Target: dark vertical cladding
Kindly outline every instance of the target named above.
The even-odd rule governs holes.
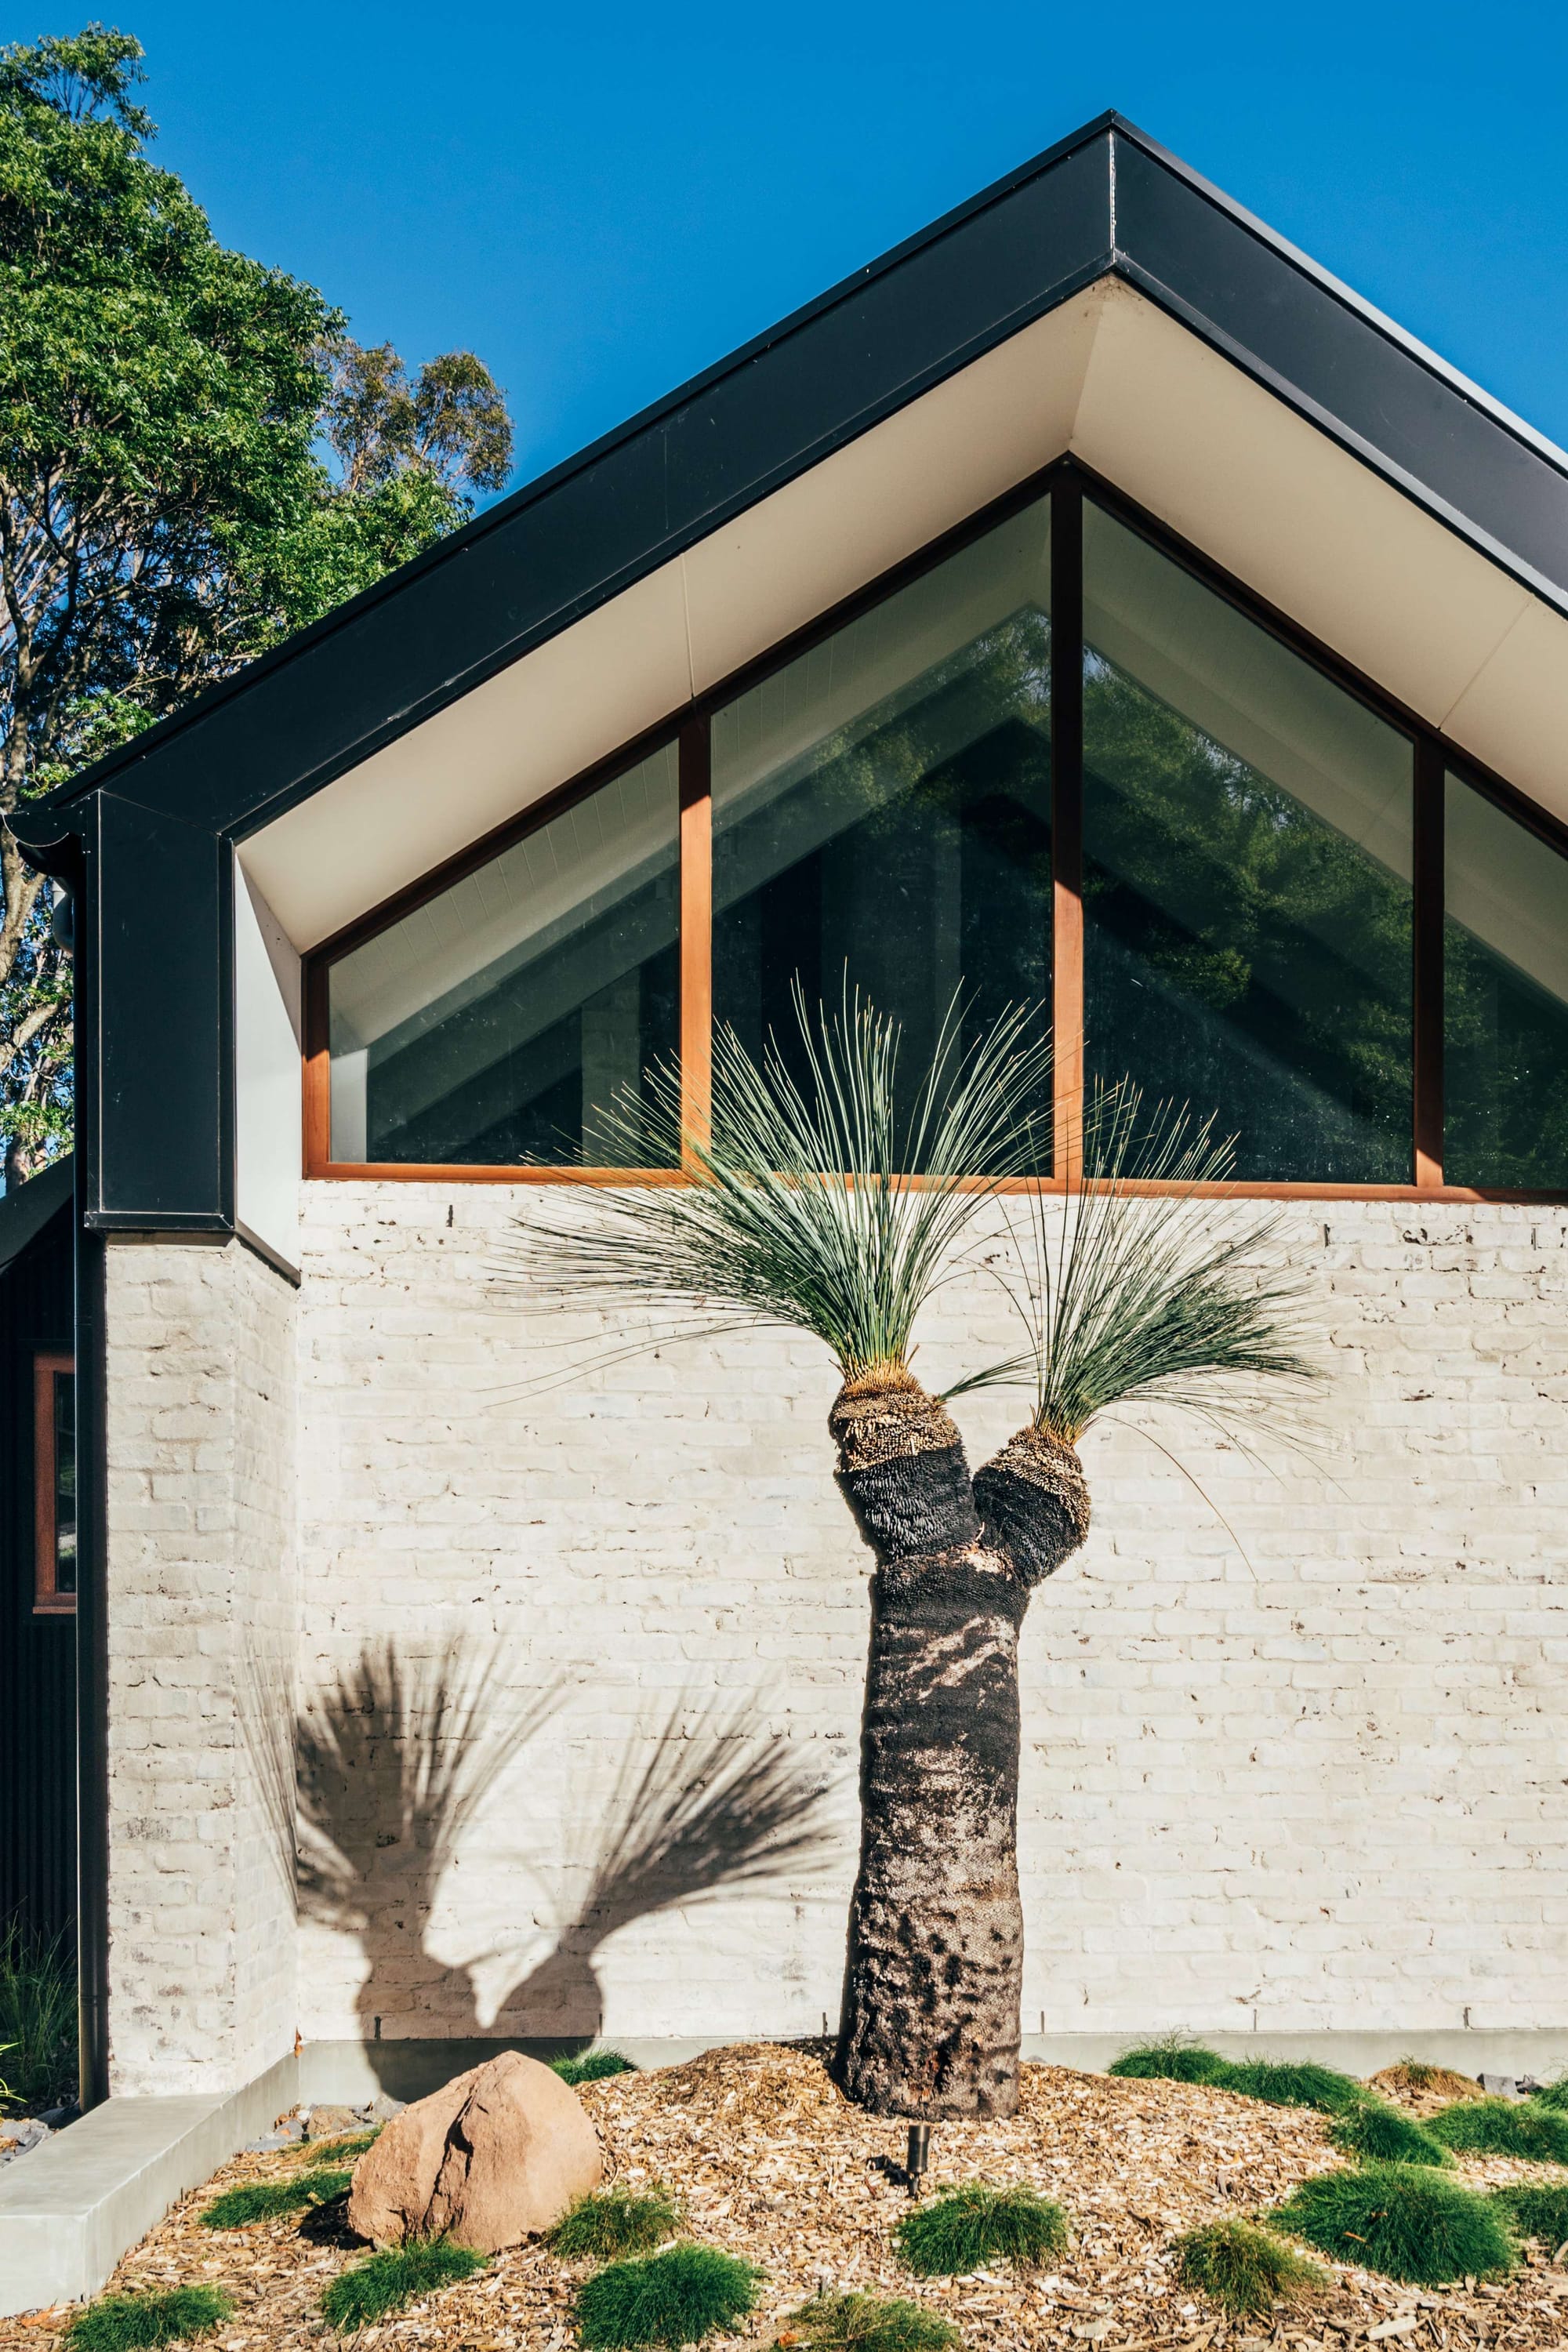
[[[73,1316],[72,1220],[67,1203],[0,1275],[0,1922],[16,1916],[27,1928],[53,1935],[76,1916],[76,1684],[74,1621],[70,1615],[35,1613],[34,1361],[39,1351],[71,1352]]]
[[[218,841],[203,830],[109,793],[100,795],[94,897],[93,976],[78,975],[89,997],[87,1026],[99,1045],[95,1142],[82,1149],[89,1214],[111,1223],[123,1215],[168,1228],[220,1226],[232,1212],[226,1139],[226,1008],[230,993],[224,955],[224,852]]]

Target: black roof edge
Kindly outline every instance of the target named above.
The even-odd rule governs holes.
[[[747,367],[758,357],[910,257],[1006,197],[1058,162],[1114,129],[1141,138],[1116,112],[1108,110],[856,270],[644,408],[499,500],[471,520],[226,678],[216,681],[177,710],[102,755],[79,774],[13,818],[13,829],[27,848],[60,838],[67,827],[36,833],[38,816],[88,796],[116,772],[155,751],[236,694],[346,625],[362,612],[398,593],[408,582],[462,556],[484,538],[620,446],[679,412],[717,382]]]
[[[0,1196],[0,1275],[14,1263],[54,1219],[69,1208],[73,1198],[74,1176],[73,1156],[67,1152],[22,1184]]]
[[[1110,239],[1106,264],[1191,324],[1199,317],[1123,244],[1115,173],[1116,142],[1125,142],[1338,308],[1568,484],[1568,456],[1298,247],[1120,113],[1109,109],[863,266],[670,392],[499,501],[452,534],[96,761],[65,785],[15,814],[11,825],[33,864],[67,879],[83,803],[126,770],[152,759],[222,709],[418,581],[463,560],[491,536],[680,411],[873,283],[1103,137],[1111,156]],[[1205,320],[1209,339],[1360,455],[1373,457],[1380,470],[1545,601],[1568,613],[1568,584],[1549,578],[1425,481],[1335,424]],[[419,709],[405,717],[412,725],[429,714]],[[356,759],[376,748],[367,741]]]

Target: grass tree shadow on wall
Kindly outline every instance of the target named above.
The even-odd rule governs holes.
[[[748,1708],[684,1696],[664,1719],[632,1730],[603,1805],[569,1826],[570,1848],[536,1871],[559,1889],[552,1948],[531,1966],[523,1956],[539,1939],[531,1916],[460,1963],[441,1960],[430,1949],[435,1907],[464,1839],[509,1769],[563,1703],[561,1685],[520,1696],[503,1682],[500,1654],[457,1640],[437,1653],[403,1651],[391,1640],[369,1646],[301,1708],[298,1720],[300,1885],[303,1914],[360,1941],[367,1971],[355,2004],[373,2063],[384,2023],[449,2038],[483,2032],[588,2045],[605,2021],[597,1957],[608,1937],[635,1921],[728,1892],[774,1888],[815,1873],[835,1847],[825,1775],[804,1762],[788,1738],[756,1727]]]

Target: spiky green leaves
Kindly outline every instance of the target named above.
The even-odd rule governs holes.
[[[1331,2141],[1342,2151],[1363,2160],[1413,2163],[1444,2168],[1451,2163],[1446,2149],[1415,2119],[1393,2105],[1367,2096],[1337,2119],[1330,2133]]]
[[[754,2306],[761,2273],[751,2264],[706,2247],[685,2244],[647,2260],[615,2263],[587,2281],[577,2294],[575,2311],[580,2340],[588,2352],[637,2352],[648,2347],[678,2347],[699,2342],[710,2334],[731,2330]]]
[[[1568,2183],[1536,2184],[1515,2181],[1491,2191],[1491,2200],[1522,2236],[1535,2238],[1553,2252],[1568,2241]]]
[[[564,2056],[550,2062],[551,2070],[570,2085],[575,2087],[636,2070],[633,2062],[619,2052],[605,2048],[587,2052],[574,2056]]]
[[[417,2241],[373,2254],[344,2270],[328,2284],[320,2300],[324,2317],[342,2333],[353,2333],[423,2295],[471,2277],[487,2266],[485,2256],[445,2240]]]
[[[579,2197],[548,2234],[550,2249],[563,2259],[591,2258],[601,2262],[648,2252],[673,2236],[680,2225],[681,2210],[668,2191],[661,2188],[641,2194],[613,2188]]]
[[[688,1166],[691,1183],[602,1191],[582,1213],[553,1222],[549,1202],[517,1229],[511,1261],[531,1297],[605,1307],[622,1318],[630,1306],[696,1319],[677,1328],[692,1334],[743,1322],[802,1328],[827,1346],[847,1382],[906,1366],[917,1313],[952,1269],[957,1242],[990,1189],[1033,1164],[1029,1113],[1049,1062],[1026,1012],[1007,1011],[977,1039],[966,1038],[956,1001],[942,1028],[931,1064],[900,1108],[898,1024],[847,991],[840,1012],[810,1011],[795,992],[807,1081],[801,1086],[772,1042],[758,1063],[726,1027],[714,1034],[710,1128],[705,1136],[684,1130],[679,1076],[667,1069],[648,1073],[643,1098],[596,1109],[597,1125],[627,1169]]]
[[[1236,2063],[1204,2046],[1173,2039],[1134,2046],[1113,2061],[1108,2073],[1124,2078],[1163,2078],[1220,2088],[1276,2105],[1310,2106],[1325,2113],[1345,2114],[1366,2104],[1370,2095],[1355,2078],[1312,2062],[1255,2060]]]
[[[64,2334],[72,2352],[155,2352],[155,2348],[174,2343],[196,2341],[208,2335],[232,2316],[233,2299],[218,2289],[201,2285],[186,2285],[171,2289],[110,2294],[89,2305],[71,2320]]]
[[[302,2172],[284,2180],[249,2182],[225,2192],[205,2207],[199,2217],[203,2224],[212,2230],[230,2230],[288,2215],[347,2194],[353,2179],[348,2170],[321,2168]]]
[[[1473,2153],[1504,2155],[1542,2162],[1568,2163],[1568,2114],[1536,2102],[1491,2098],[1454,2103],[1428,2119],[1427,2130],[1447,2148]]]
[[[817,2298],[789,2316],[778,2344],[805,2347],[805,2352],[950,2352],[962,2342],[959,2330],[937,2314],[906,2299],[882,2299],[860,2291]]]
[[[1304,2180],[1271,2219],[1340,2263],[1356,2264],[1412,2284],[1444,2284],[1467,2275],[1487,2276],[1509,2270],[1516,2255],[1505,2217],[1489,2200],[1460,2187],[1428,2167],[1387,2164],[1328,2173]]]
[[[1226,2220],[1189,2232],[1176,2242],[1178,2280],[1184,2288],[1203,2293],[1236,2320],[1260,2319],[1281,2304],[1297,2304],[1327,2286],[1328,2277],[1319,2265],[1299,2255],[1267,2231],[1241,2220]]]
[[[1065,2251],[1068,2238],[1068,2217],[1058,2205],[1026,2187],[995,2188],[978,2182],[966,2184],[911,2210],[893,2230],[895,2247],[907,2266],[920,2276],[963,2275],[996,2258],[1026,2267]]]
[[[1281,1266],[1275,1214],[1244,1210],[1232,1201],[1194,1196],[1231,1180],[1233,1143],[1185,1111],[1163,1105],[1146,1118],[1139,1089],[1125,1082],[1098,1091],[1084,1114],[1083,1178],[1059,1197],[1033,1192],[1008,1220],[1016,1264],[994,1266],[1028,1337],[1024,1351],[971,1376],[949,1392],[1009,1382],[1034,1387],[1033,1425],[1071,1445],[1100,1413],[1137,1397],[1179,1406],[1226,1423],[1244,1418],[1289,1436],[1296,1431],[1300,1400],[1321,1374],[1300,1339],[1300,1292]]]

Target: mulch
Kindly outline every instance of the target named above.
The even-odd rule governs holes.
[[[755,2262],[766,2275],[758,2311],[744,2335],[709,2339],[712,2347],[769,2347],[790,2312],[818,2291],[859,2289],[918,2299],[958,2324],[972,2352],[1013,2352],[1015,2347],[1260,2352],[1265,2343],[1329,2352],[1365,2343],[1414,2352],[1568,2347],[1568,2271],[1540,2252],[1506,2284],[1419,2291],[1334,2265],[1329,2293],[1270,2327],[1237,2328],[1174,2284],[1173,2239],[1217,2216],[1255,2215],[1281,2200],[1300,2179],[1339,2164],[1321,2116],[1191,2084],[1113,2079],[1059,2067],[1025,2066],[1020,2114],[1007,2122],[939,2125],[932,2130],[931,2189],[969,2179],[1030,2184],[1059,2200],[1074,2223],[1070,2252],[1037,2273],[999,2265],[954,2281],[912,2280],[893,2254],[889,2233],[909,2199],[871,2160],[903,2158],[904,2127],[868,2116],[841,2098],[825,2071],[826,2045],[753,2044],[586,2086],[581,2095],[604,2141],[607,2176],[630,2188],[663,2182],[686,2203],[689,2235]],[[235,2296],[236,2319],[213,2340],[217,2352],[277,2352],[277,2347],[335,2341],[317,2308],[326,2281],[364,2250],[346,2233],[341,2202],[308,2216],[216,2234],[199,2224],[199,2211],[220,2189],[287,2176],[309,2159],[296,2150],[236,2158],[119,2264],[115,2290],[208,2281]],[[573,2294],[592,2265],[563,2263],[533,2242],[497,2257],[474,2282],[443,2291],[353,2338],[356,2347],[434,2347],[451,2352],[569,2352]],[[1480,2189],[1515,2179],[1568,2179],[1568,2169],[1482,2158],[1461,2160],[1456,2176]],[[0,2323],[4,2352],[49,2352],[69,2313]]]

